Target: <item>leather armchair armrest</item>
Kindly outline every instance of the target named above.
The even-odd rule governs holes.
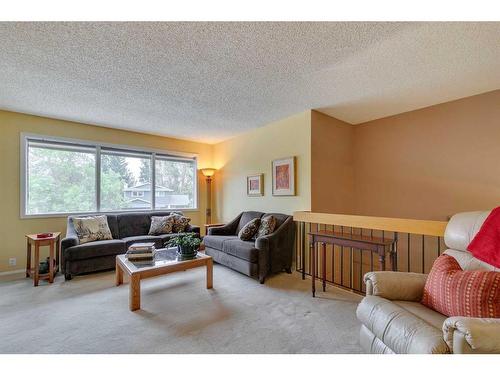
[[[364,281],[366,285],[366,295],[372,295],[377,296],[391,300],[416,301],[420,301],[422,299],[423,291],[427,277],[425,274],[401,272],[383,271],[378,271],[376,272],[369,272],[364,275]]]
[[[461,354],[500,353],[500,319],[484,318],[450,317],[443,324],[443,329],[444,339],[454,354]]]

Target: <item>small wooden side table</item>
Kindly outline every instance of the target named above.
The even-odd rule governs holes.
[[[26,277],[33,277],[35,287],[38,286],[40,279],[48,279],[49,283],[53,283],[54,275],[59,271],[60,251],[60,232],[53,232],[51,237],[43,238],[38,238],[36,234],[32,234],[26,235],[27,241],[27,254],[26,273]],[[40,246],[49,246],[49,273],[39,274],[40,252]],[[34,267],[31,266],[32,248],[34,245]],[[54,265],[54,256],[56,260],[55,268]]]

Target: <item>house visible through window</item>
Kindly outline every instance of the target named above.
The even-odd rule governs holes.
[[[81,142],[23,136],[24,170],[22,212],[26,215],[37,215],[77,213],[107,212],[129,210],[166,209],[196,209],[196,159],[169,155],[163,152],[135,150],[120,146],[110,146]]]

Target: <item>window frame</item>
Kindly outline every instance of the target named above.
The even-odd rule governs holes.
[[[154,212],[177,211],[180,209],[155,209],[156,182],[155,179],[155,164],[156,156],[163,158],[177,159],[185,161],[193,161],[195,173],[194,190],[194,207],[182,209],[182,211],[191,212],[199,211],[198,165],[198,154],[160,149],[148,148],[119,144],[115,144],[86,140],[54,136],[49,136],[24,132],[20,134],[20,219],[32,218],[65,217],[72,215],[112,214],[141,211],[142,212]],[[95,180],[96,186],[96,211],[84,212],[75,212],[32,214],[27,214],[28,174],[28,157],[29,147],[29,140],[43,142],[54,142],[65,143],[79,146],[94,147],[96,152],[96,176]],[[148,154],[151,158],[152,196],[151,208],[145,209],[128,209],[112,211],[100,211],[101,193],[101,188],[100,184],[101,176],[101,148],[108,148],[120,150],[126,152],[136,152]]]

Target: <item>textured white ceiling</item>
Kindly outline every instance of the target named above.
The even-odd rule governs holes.
[[[500,23],[377,23],[371,22],[291,23],[9,23],[0,23],[0,108],[50,117],[213,143],[295,113],[314,108],[351,123],[358,123],[500,88]]]

